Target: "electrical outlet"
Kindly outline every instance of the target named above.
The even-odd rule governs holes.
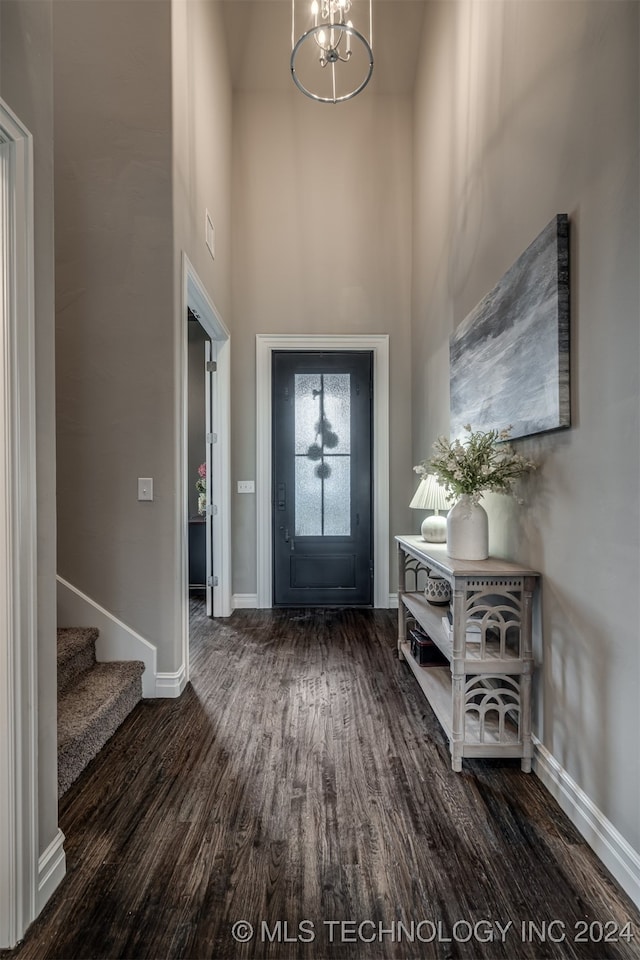
[[[153,478],[138,478],[138,501],[153,501]]]
[[[237,493],[255,493],[255,482],[250,480],[246,480],[244,481],[237,481]]]

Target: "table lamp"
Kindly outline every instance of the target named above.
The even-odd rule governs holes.
[[[426,474],[421,480],[414,496],[409,505],[412,509],[433,510],[434,514],[427,517],[422,521],[421,530],[423,539],[428,542],[439,543],[446,543],[446,516],[438,514],[440,510],[448,510],[449,504],[446,492],[433,474]]]

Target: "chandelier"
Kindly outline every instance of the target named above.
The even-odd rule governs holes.
[[[372,0],[368,0],[369,14],[368,38],[347,19],[355,0],[292,0],[292,36],[291,71],[294,82],[305,95],[320,102],[335,103],[349,100],[362,91],[369,81],[373,70],[372,33]],[[304,31],[296,40],[296,18]],[[366,0],[358,4],[363,8]]]

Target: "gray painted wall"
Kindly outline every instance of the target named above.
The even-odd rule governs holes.
[[[637,739],[640,722],[638,622],[639,544],[638,359],[639,355],[638,232],[638,3],[595,2],[537,3],[494,2],[427,5],[421,66],[415,97],[413,300],[413,461],[428,455],[437,433],[448,433],[448,340],[452,331],[556,213],[567,212],[571,218],[573,428],[520,442],[517,447],[540,462],[540,470],[526,483],[524,507],[497,495],[488,499],[491,551],[526,562],[543,573],[543,634],[535,726],[536,735],[634,848],[640,851],[640,762]]]
[[[176,477],[176,385],[172,218],[171,65],[170,3],[161,1],[114,3],[102,0],[84,4],[62,0],[54,5],[56,162],[57,374],[58,434],[58,573],[158,647],[158,670],[175,671],[179,648],[179,617],[176,599],[179,555],[175,517]],[[137,502],[137,477],[154,478],[154,502]]]
[[[225,321],[229,312],[231,96],[219,5],[193,0],[187,3],[164,0],[95,0],[87,4],[61,0],[55,4],[57,342],[59,574],[157,646],[159,671],[173,672],[181,667],[182,593],[179,549],[187,506],[179,500],[182,351],[187,322],[182,310],[182,255],[184,250]],[[154,477],[154,503],[138,503],[136,477]],[[205,245],[205,208],[211,212],[216,230],[216,257],[213,261]]]
[[[207,0],[173,0],[172,11],[173,109],[173,186],[175,291],[179,297],[181,280],[181,255],[184,250],[227,327],[231,328],[231,189],[232,95],[221,3]],[[215,261],[205,245],[205,210],[210,213],[215,229]]]
[[[288,92],[240,92],[234,98],[233,261],[232,478],[255,479],[256,420],[255,334],[390,334],[391,530],[406,529],[413,481],[410,460],[410,396],[408,386],[410,363],[411,180],[411,97],[368,93],[338,107],[315,104],[290,85]],[[233,537],[234,593],[256,593],[255,497],[234,494]],[[390,588],[395,589],[395,576],[392,571]]]
[[[35,239],[35,334],[37,392],[36,402],[38,617],[38,730],[39,852],[43,852],[55,837],[57,829],[56,642],[56,554],[54,294],[52,33],[52,5],[50,0],[35,0],[29,3],[4,0],[0,3],[0,95],[32,133],[34,143]]]

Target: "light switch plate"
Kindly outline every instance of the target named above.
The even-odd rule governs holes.
[[[153,478],[138,478],[138,501],[153,501]]]
[[[255,482],[250,480],[246,480],[244,481],[237,481],[237,493],[255,493]]]

